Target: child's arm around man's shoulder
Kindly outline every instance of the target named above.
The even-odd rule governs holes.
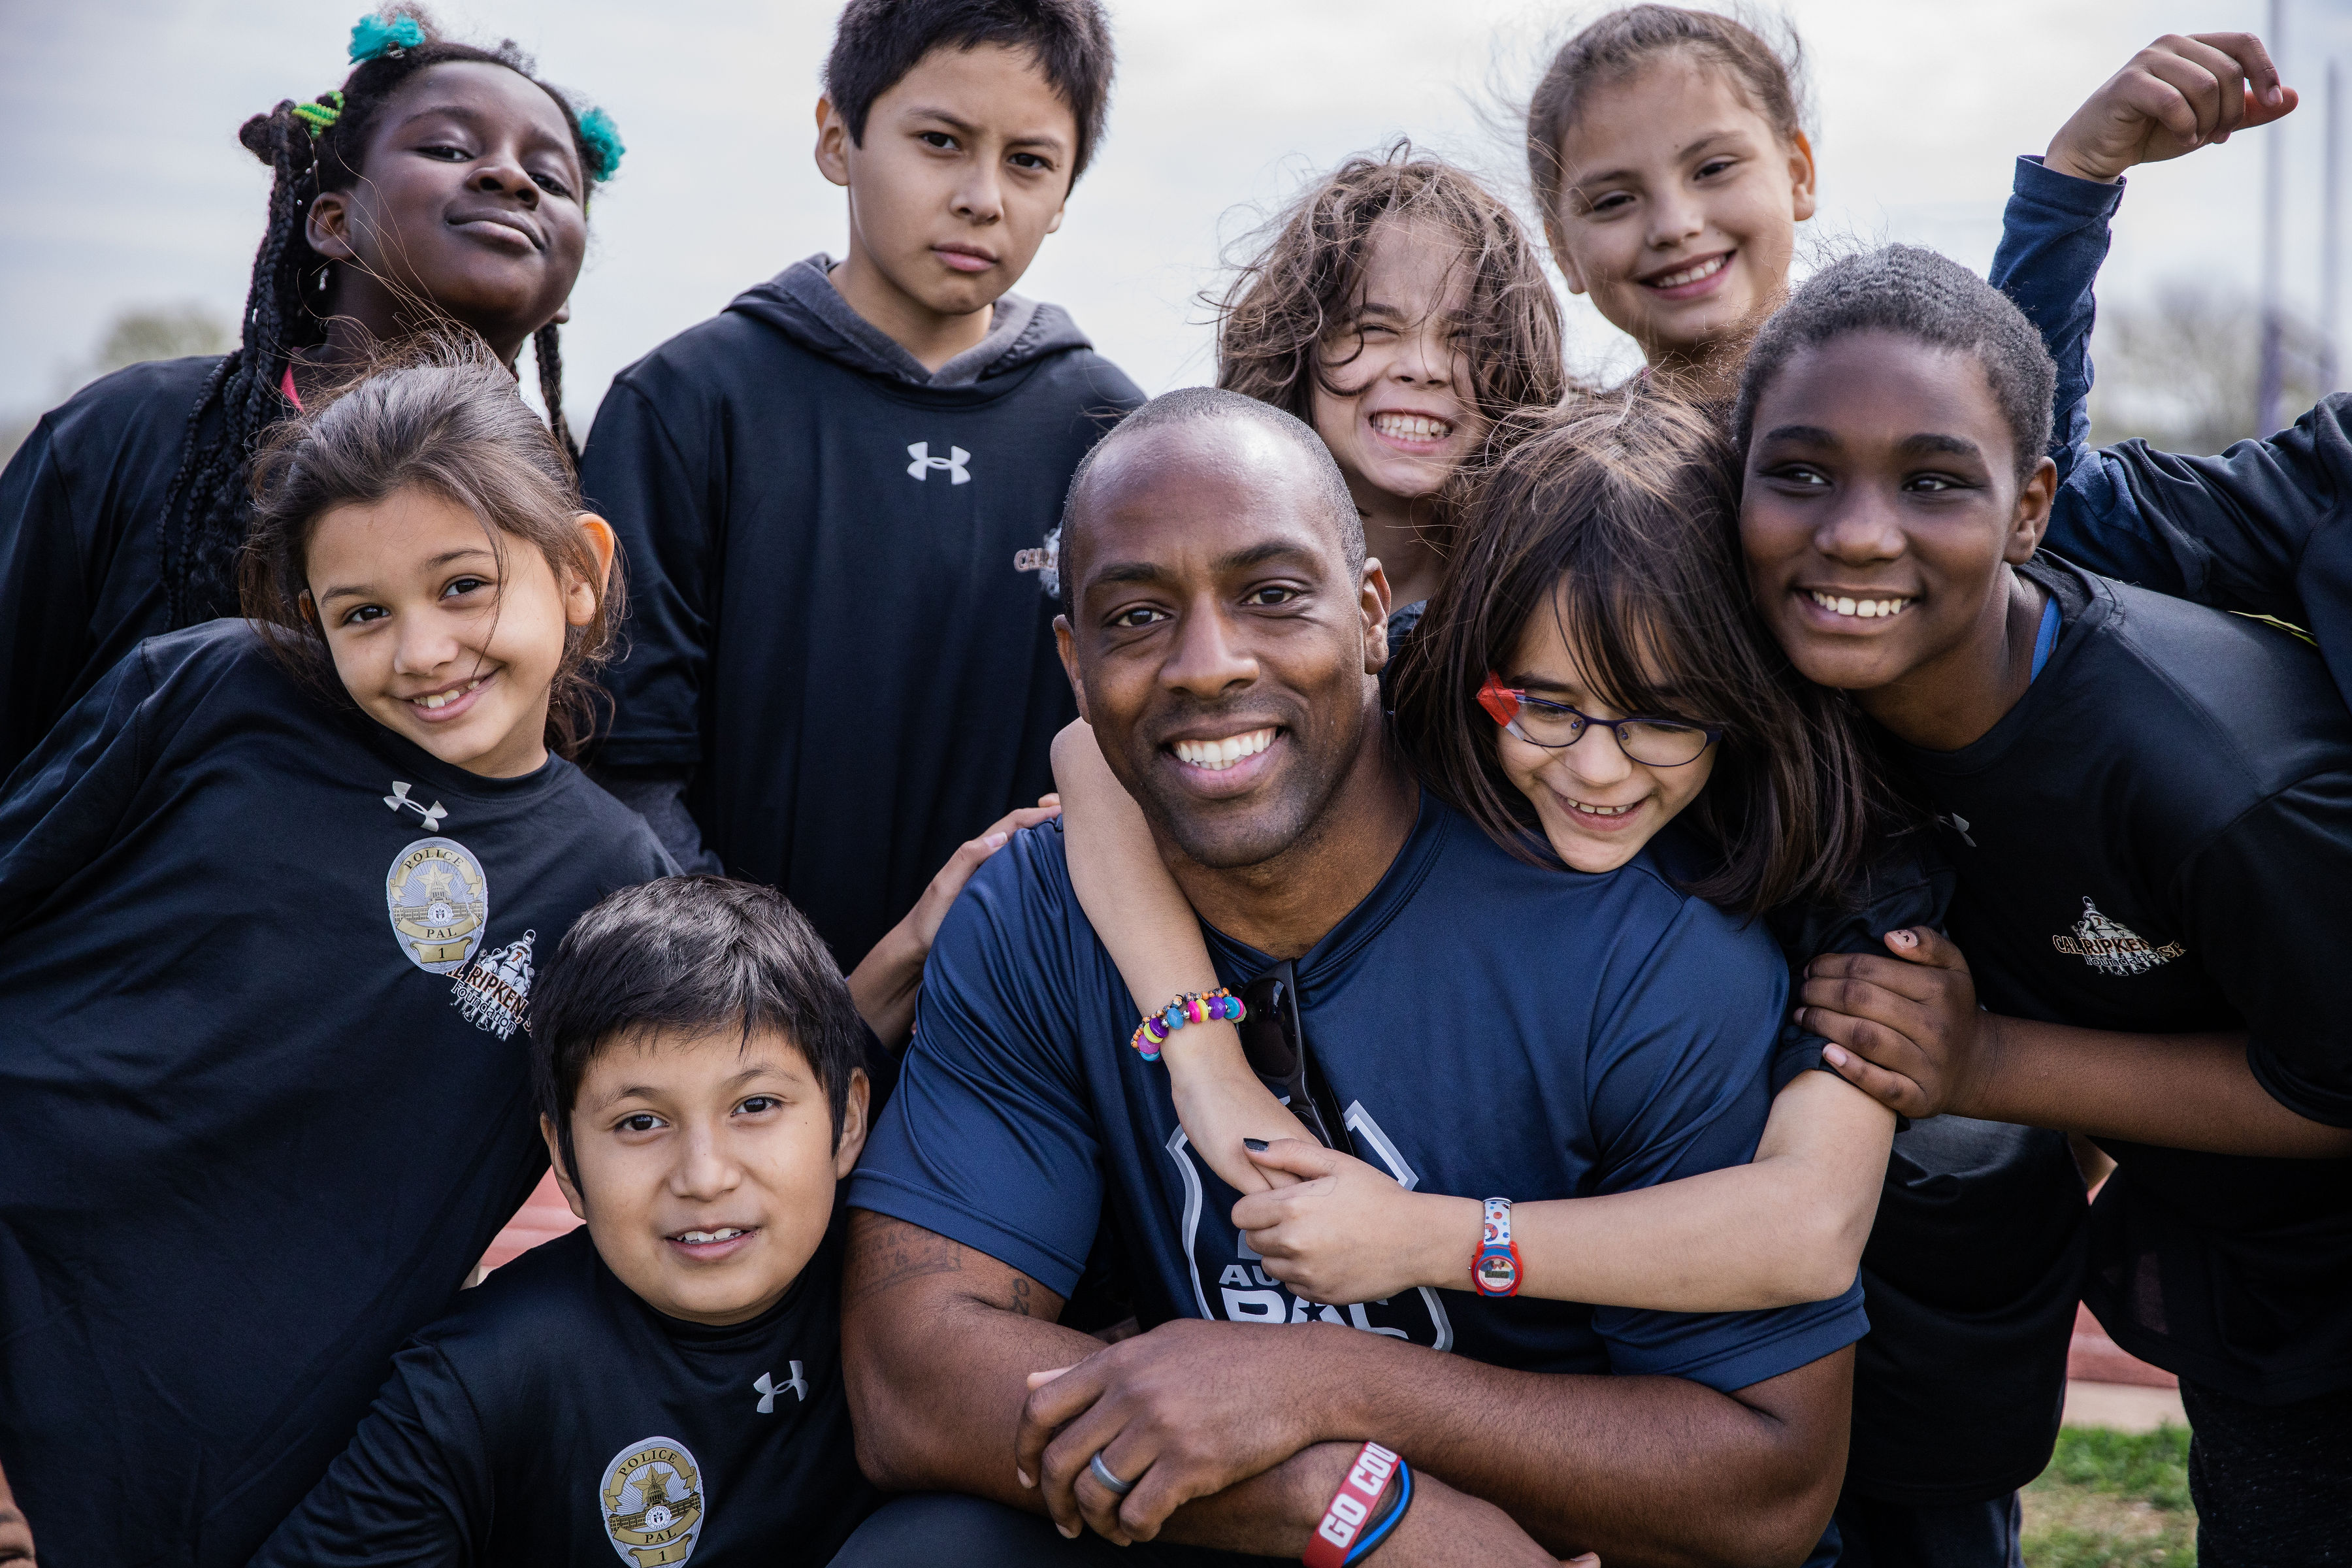
[[[1990,281],[2009,293],[2042,333],[2057,372],[2051,449],[2062,479],[2044,545],[2103,574],[2224,608],[2264,614],[2319,631],[2324,651],[2333,628],[2352,628],[2352,529],[2342,527],[2340,497],[2352,493],[2352,399],[2326,398],[2286,430],[2208,458],[2152,449],[2144,440],[2091,447],[2088,398],[2093,377],[2088,348],[2095,317],[2095,287],[2127,168],[2171,159],[2280,119],[2296,106],[2259,38],[2246,34],[2167,36],[2140,53],[2093,94],[2053,138],[2047,155],[2021,158]],[[2330,656],[2339,686],[2352,687],[2352,641],[2337,629]]]

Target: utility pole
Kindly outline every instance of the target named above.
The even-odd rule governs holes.
[[[2340,83],[2338,63],[2331,58],[2327,66],[2326,84],[2321,302],[2321,395],[2338,389],[2340,366],[2341,174]]]
[[[2262,437],[2276,431],[2283,390],[2282,271],[2284,166],[2284,138],[2279,127],[2273,127],[2265,140],[2265,174],[2261,315],[2260,368],[2253,436]],[[2269,0],[2267,42],[2273,61],[2284,60],[2284,0]]]

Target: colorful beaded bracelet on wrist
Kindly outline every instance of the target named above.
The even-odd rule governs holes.
[[[1161,1047],[1175,1031],[1188,1025],[1219,1020],[1238,1023],[1247,1016],[1244,1004],[1226,988],[1221,987],[1207,993],[1181,994],[1157,1013],[1146,1016],[1131,1037],[1130,1045],[1146,1061],[1158,1061]]]

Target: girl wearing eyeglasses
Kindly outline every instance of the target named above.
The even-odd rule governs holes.
[[[2011,1562],[2017,1534],[2016,1489],[2045,1465],[2056,1429],[2080,1268],[2083,1186],[2063,1137],[1947,1117],[1897,1135],[1894,1113],[1821,1065],[1823,1041],[1790,1026],[1772,1069],[1773,1109],[1752,1163],[1630,1192],[1517,1205],[1498,1248],[1486,1196],[1408,1191],[1378,1168],[1319,1144],[1255,1074],[1232,1022],[1214,1020],[1169,1028],[1158,1045],[1187,1136],[1240,1197],[1232,1215],[1271,1275],[1305,1300],[1343,1305],[1425,1287],[1675,1311],[1759,1310],[1834,1297],[1862,1273],[1874,1328],[1857,1362],[1855,1460],[1839,1528],[1890,1561]],[[1395,670],[1395,730],[1423,782],[1514,853],[1572,875],[1611,875],[1640,859],[1718,908],[1769,921],[1799,966],[1822,951],[1874,951],[1939,921],[1948,878],[1877,783],[1849,700],[1798,675],[1756,615],[1738,552],[1737,459],[1712,422],[1662,397],[1637,395],[1547,416],[1485,476],[1454,557]],[[1056,748],[1072,882],[1141,1008],[1218,985],[1194,915],[1159,861],[1139,812],[1079,733]],[[1396,1027],[1445,1031],[1444,1018],[1398,1018]],[[1477,1085],[1432,1081],[1431,1094],[1476,1094]]]

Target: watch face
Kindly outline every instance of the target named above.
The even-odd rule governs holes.
[[[1509,1292],[1517,1283],[1517,1263],[1509,1253],[1498,1250],[1482,1254],[1477,1263],[1476,1279],[1482,1289],[1489,1293],[1499,1294]]]

